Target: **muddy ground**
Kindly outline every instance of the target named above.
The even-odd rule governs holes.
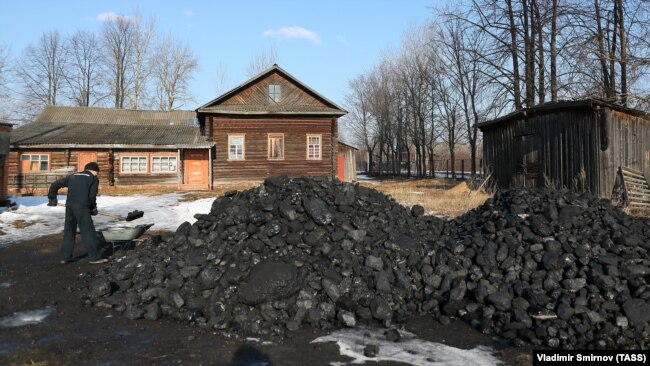
[[[55,312],[39,324],[10,328],[0,328],[0,365],[230,365],[234,366],[291,365],[314,365],[347,364],[352,359],[341,355],[336,344],[313,344],[309,342],[327,333],[301,329],[290,339],[269,339],[270,345],[228,337],[220,333],[202,331],[190,326],[168,320],[154,321],[142,320],[132,321],[110,310],[84,307],[76,289],[82,286],[81,275],[96,272],[99,266],[89,264],[80,241],[76,246],[76,254],[80,257],[78,261],[63,265],[59,263],[59,243],[62,236],[50,236],[19,243],[0,249],[0,283],[10,283],[9,287],[0,289],[0,318],[22,311],[40,309],[50,306],[55,308]],[[405,325],[406,330],[414,333],[421,339],[465,349],[486,345],[495,349],[494,354],[506,365],[532,365],[531,350],[508,347],[505,343],[477,332],[461,321],[453,319],[450,325],[442,325],[430,317],[418,317]],[[378,362],[371,365],[404,365],[396,362]],[[117,251],[117,256],[129,253]]]

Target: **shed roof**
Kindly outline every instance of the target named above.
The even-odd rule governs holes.
[[[87,107],[46,106],[40,114],[36,117],[35,122],[76,123],[109,124],[121,124],[140,125],[144,124],[165,125],[192,125],[196,124],[197,118],[195,111],[185,111],[181,110],[167,111],[140,110],[107,108]]]
[[[307,85],[303,83],[276,64],[253,77],[236,87],[201,106],[195,111],[200,112],[218,113],[229,114],[296,114],[319,115],[330,115],[341,116],[347,114],[345,110],[332,101],[312,89]],[[277,72],[302,88],[325,104],[323,107],[318,107],[306,105],[294,105],[290,106],[274,105],[223,105],[222,102],[253,84],[261,80],[275,72]]]
[[[106,148],[125,147],[172,148],[185,147],[206,148],[215,145],[201,136],[198,126],[142,124],[144,125],[110,123],[106,124],[85,123],[37,122],[33,122],[14,129],[11,134],[11,147],[61,147],[65,148],[76,147],[102,147]]]
[[[613,109],[618,111],[650,120],[650,113],[636,109],[630,108],[603,100],[595,98],[589,98],[589,99],[569,101],[548,102],[540,105],[516,111],[496,119],[479,123],[476,126],[481,129],[503,123],[539,114],[548,113],[559,110],[582,109],[594,109],[604,107]]]

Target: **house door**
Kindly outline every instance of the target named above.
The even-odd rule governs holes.
[[[518,136],[516,147],[516,155],[519,160],[516,167],[515,182],[517,186],[534,187],[542,186],[541,182],[540,151],[540,141],[539,134]]]
[[[339,154],[338,156],[337,163],[338,179],[342,181],[346,180],[345,179],[345,155],[343,154]]]
[[[186,184],[199,185],[208,184],[208,150],[184,150],[184,172],[183,183]]]
[[[78,154],[78,165],[77,169],[78,171],[82,171],[84,167],[87,163],[93,162],[97,162],[97,152],[85,152],[79,151]]]

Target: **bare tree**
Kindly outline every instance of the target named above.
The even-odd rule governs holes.
[[[227,65],[222,61],[220,61],[217,67],[216,74],[215,85],[217,94],[220,95],[226,92],[229,87]]]
[[[100,79],[99,77],[100,69],[101,44],[95,33],[84,31],[77,31],[69,40],[69,48],[67,66],[65,78],[69,89],[70,98],[77,106],[91,106],[96,104],[102,99]]]
[[[102,34],[105,54],[104,58],[105,66],[111,76],[110,85],[114,99],[114,108],[124,108],[129,88],[129,84],[127,72],[133,61],[133,52],[135,45],[136,22],[130,17],[120,15],[103,23]]]
[[[263,50],[256,54],[251,58],[247,67],[246,72],[249,77],[253,77],[274,65],[279,62],[279,58],[275,47],[271,47],[267,50]]]
[[[59,32],[57,31],[51,31],[43,34],[36,45],[30,45],[26,47],[22,57],[18,62],[16,66],[16,75],[23,89],[23,99],[32,107],[38,109],[43,106],[48,105],[57,105],[64,85],[66,51]]]
[[[175,40],[169,36],[156,46],[151,65],[155,86],[159,109],[164,110],[172,110],[179,107],[179,103],[193,100],[187,84],[198,67],[198,61],[188,44]]]
[[[347,117],[348,127],[352,133],[352,137],[358,143],[365,148],[368,154],[368,172],[372,172],[375,168],[374,163],[374,156],[377,143],[376,135],[377,131],[376,121],[372,117],[370,111],[370,87],[367,75],[362,74],[349,81],[349,92],[345,98],[347,108],[349,112]]]
[[[133,22],[134,26],[133,41],[133,62],[130,67],[130,86],[128,95],[129,107],[133,109],[142,108],[147,98],[148,84],[151,75],[150,60],[152,49],[153,39],[156,29],[154,20],[152,19],[147,22],[143,21],[142,16],[136,12]]]

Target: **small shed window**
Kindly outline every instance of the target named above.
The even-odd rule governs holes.
[[[156,173],[163,172],[177,172],[177,158],[172,156],[152,156],[152,172]]]
[[[22,154],[21,157],[21,168],[23,172],[49,171],[49,155],[41,154]]]
[[[314,160],[321,160],[321,139],[322,141],[321,135],[307,135],[307,159]]]
[[[121,158],[121,172],[126,173],[146,173],[148,170],[147,157],[143,156],[125,156]]]
[[[281,89],[280,85],[275,84],[271,84],[268,86],[268,90],[269,102],[273,102],[278,103],[280,102],[281,94]]]
[[[228,135],[229,155],[229,160],[244,160],[244,147],[245,139],[244,135]]]
[[[280,160],[284,159],[284,134],[268,134],[268,159],[275,160]]]

